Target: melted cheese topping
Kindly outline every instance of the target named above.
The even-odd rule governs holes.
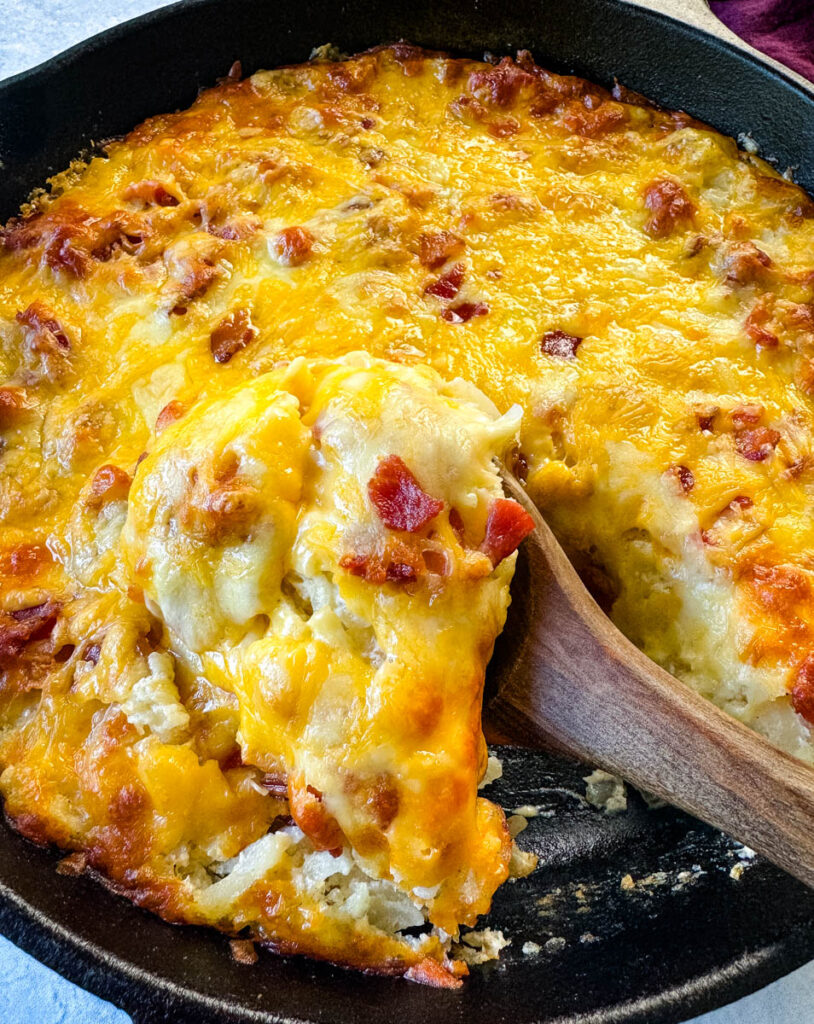
[[[814,720],[814,535],[811,524],[814,363],[814,205],[802,192],[692,118],[651,108],[641,97],[542,72],[525,54],[494,67],[397,46],[341,62],[326,60],[254,75],[204,93],[188,111],[150,119],[101,157],[56,178],[52,194],[6,228],[0,266],[0,387],[3,646],[1,789],[19,828],[76,849],[163,916],[252,930],[281,947],[443,981],[443,935],[408,941],[397,933],[427,919],[447,933],[485,909],[506,868],[502,816],[473,789],[483,761],[478,705],[484,664],[505,612],[510,560],[494,569],[477,548],[499,488],[490,464],[515,429],[495,413],[522,407],[516,468],[614,621],[658,662],[796,755],[814,760],[808,722]],[[397,453],[445,513],[396,550],[365,491],[381,459]],[[488,397],[445,382],[460,376]]]

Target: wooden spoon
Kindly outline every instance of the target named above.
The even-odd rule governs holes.
[[[807,884],[814,886],[814,770],[779,750],[653,663],[620,633],[592,599],[551,532],[519,483],[504,471],[505,491],[531,513],[537,527],[522,546],[506,637],[500,644],[504,654],[493,667],[498,691],[485,710],[492,732],[520,745],[554,747],[618,775],[735,837]]]

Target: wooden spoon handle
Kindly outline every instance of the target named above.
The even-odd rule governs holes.
[[[651,662],[612,625],[588,594],[549,529],[518,486],[509,482],[506,488],[534,515],[538,528],[525,544],[528,600],[523,603],[512,636],[518,646],[511,664],[503,674],[499,692],[488,708],[489,717],[500,732],[528,745],[558,746],[625,779],[734,836],[809,885],[814,886],[814,770],[782,752]]]

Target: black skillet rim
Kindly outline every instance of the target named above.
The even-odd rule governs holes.
[[[27,952],[69,980],[114,1003],[139,1020],[252,1021],[290,1021],[272,1011],[255,1012],[214,999],[144,969],[82,937],[23,898],[14,888],[0,879],[0,931]],[[719,1007],[751,993],[805,964],[814,954],[814,934],[807,941],[798,934],[762,950],[760,956],[750,954],[689,982],[653,995],[619,1004],[610,1010],[567,1017],[567,1024],[670,1024]],[[156,28],[171,21],[180,11],[217,6],[217,0],[182,0],[125,21],[74,45],[54,57],[0,82],[0,103],[16,89],[67,68],[116,41],[125,40],[134,29]],[[655,25],[666,25],[709,41],[781,81],[787,88],[805,98],[814,98],[814,91],[750,51],[701,29],[648,8],[635,6],[637,18]],[[617,9],[619,0],[593,0],[599,8]],[[7,832],[10,842],[26,842]]]

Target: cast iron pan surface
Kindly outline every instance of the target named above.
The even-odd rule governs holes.
[[[499,963],[476,969],[461,991],[438,991],[398,980],[361,976],[322,964],[264,953],[254,968],[233,963],[224,937],[202,929],[172,927],[101,888],[94,880],[56,875],[58,853],[35,847],[8,829],[0,829],[0,930],[63,975],[125,1008],[138,1024],[153,1022],[251,1022],[291,1021],[396,1024],[528,1024],[655,1024],[681,1021],[753,991],[814,957],[814,894],[715,831],[672,809],[650,810],[632,793],[627,813],[611,817],[584,804],[584,768],[550,755],[503,748],[504,776],[488,793],[507,809],[530,804],[542,808],[521,837],[521,845],[540,854],[542,865],[535,873],[501,888],[486,924],[512,938]],[[433,48],[477,56],[529,48],[541,65],[611,85],[613,78],[669,107],[683,109],[730,135],[749,131],[780,168],[795,167],[797,180],[814,191],[814,93],[726,43],[654,13],[610,0],[373,0],[274,4],[255,0],[187,0],[99,35],[42,66],[0,84],[0,218],[11,216],[30,191],[84,149],[129,129],[149,115],[185,107],[239,57],[245,72],[306,59],[313,46],[331,41],[350,53],[400,38]],[[522,563],[515,586],[524,586]],[[522,953],[529,941],[540,950]]]

